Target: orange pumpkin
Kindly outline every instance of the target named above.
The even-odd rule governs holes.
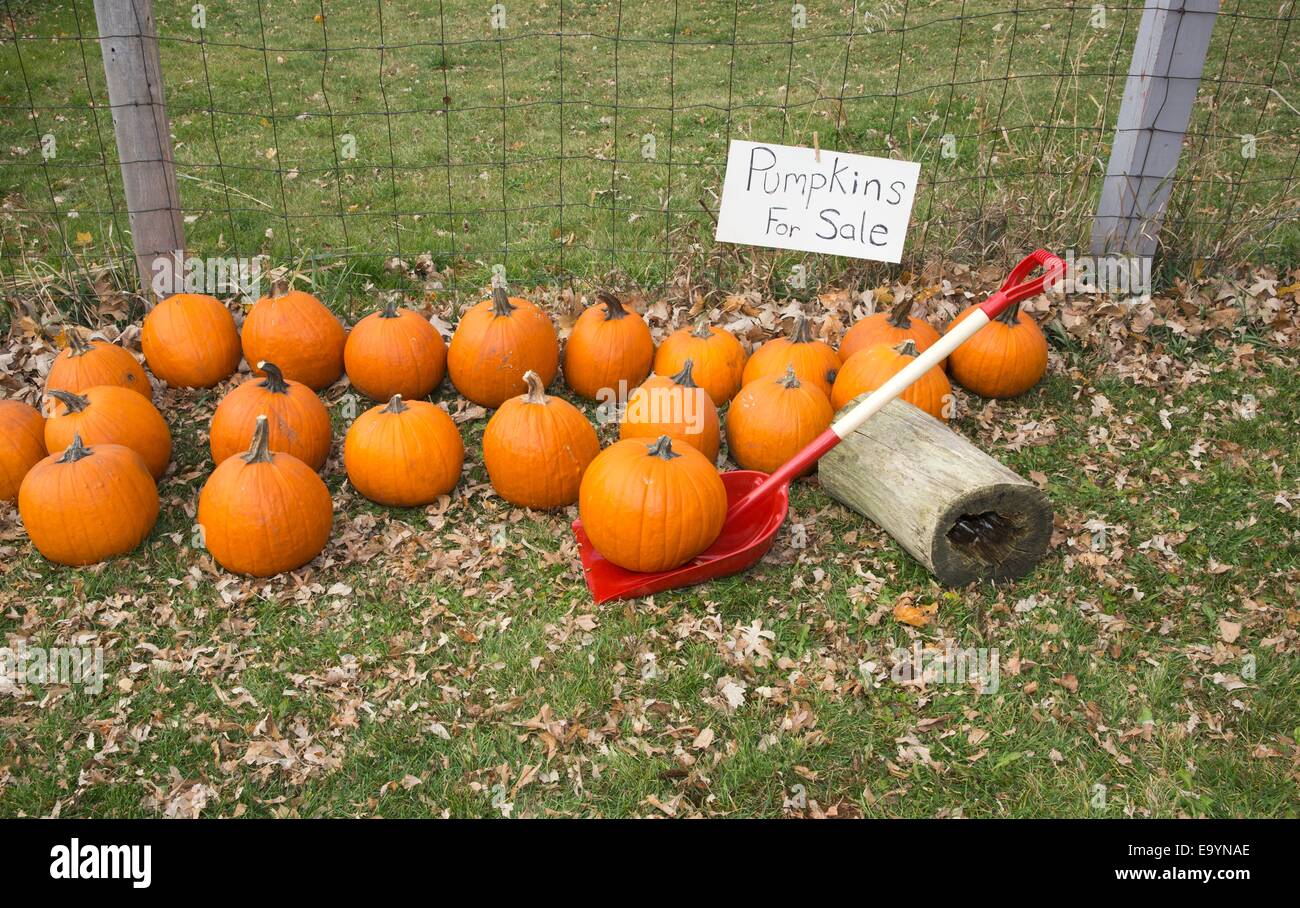
[[[579,409],[563,399],[546,396],[540,377],[531,371],[524,375],[528,390],[526,394],[506,400],[487,423],[482,439],[484,463],[495,491],[510,503],[527,508],[546,509],[567,506],[576,502],[582,475],[601,449],[598,438],[591,424]]]
[[[1026,392],[1041,380],[1047,369],[1048,349],[1046,340],[1036,321],[1016,304],[1010,306],[953,352],[949,358],[952,375],[965,388],[984,397],[1011,398]],[[972,306],[957,316],[949,326],[949,330],[979,306]]]
[[[743,373],[743,386],[762,378],[781,378],[791,365],[801,382],[813,384],[828,398],[841,364],[840,356],[831,346],[812,337],[810,323],[802,314],[796,320],[789,337],[770,340],[763,344],[748,360]]]
[[[836,412],[865,392],[874,391],[909,364],[919,354],[914,343],[908,340],[894,347],[879,345],[857,352],[844,363],[833,389],[831,402]],[[901,398],[938,419],[947,421],[951,412],[952,396],[951,386],[944,372],[935,366],[902,393]]]
[[[548,387],[558,371],[559,356],[558,339],[549,317],[536,305],[522,298],[508,296],[503,288],[494,286],[492,297],[477,304],[465,313],[455,331],[448,352],[448,371],[457,390],[469,400],[489,408],[495,408],[515,394],[522,385],[524,373],[531,370],[537,373]]]
[[[0,500],[13,500],[17,496],[22,480],[34,465],[48,455],[44,440],[44,419],[35,408],[16,400],[0,399]]]
[[[269,296],[259,299],[244,321],[241,338],[243,353],[250,365],[265,361],[276,363],[287,379],[303,383],[313,390],[323,389],[337,381],[343,373],[343,356],[345,344],[345,331],[338,318],[315,297],[302,291],[291,290],[285,281],[277,281]]]
[[[229,571],[259,578],[297,569],[315,558],[324,548],[332,529],[332,503],[327,487],[311,467],[292,455],[268,450],[269,426],[265,416],[259,417],[248,452],[229,457],[217,466],[200,491],[197,518],[203,534],[203,544],[216,562]]]
[[[349,429],[344,441],[344,461],[350,483],[366,498],[386,506],[411,507],[428,505],[453,489],[459,480],[464,460],[465,449],[457,427],[449,415],[436,405],[427,401],[405,401],[395,394],[387,404],[371,408],[357,418]]]
[[[242,354],[240,339],[232,313],[214,297],[201,294],[180,293],[164,299],[145,315],[142,325],[141,344],[147,365],[159,379],[174,387],[189,388],[210,388],[231,377],[238,367]]]
[[[846,362],[850,356],[861,350],[881,344],[892,347],[907,340],[912,340],[918,352],[923,352],[940,338],[939,332],[926,322],[911,316],[914,300],[907,298],[899,302],[888,312],[878,312],[861,320],[851,327],[841,340],[839,353],[842,360]]]
[[[24,478],[17,499],[24,528],[36,549],[47,559],[58,564],[73,566],[92,564],[133,551],[150,534],[159,513],[159,497],[154,479],[137,452],[116,443],[87,446],[76,436],[68,446],[38,462]]]
[[[89,446],[113,444],[130,448],[140,455],[155,480],[165,473],[171,457],[172,440],[166,421],[150,401],[128,389],[106,384],[88,389],[81,395],[57,389],[47,392],[55,400],[44,428],[46,449],[52,452],[63,451],[78,436]]]
[[[650,330],[640,315],[628,309],[611,293],[600,291],[597,295],[599,302],[585,310],[575,324],[566,344],[564,364],[566,382],[580,397],[595,400],[603,389],[611,389],[615,394],[624,393],[644,381],[650,372],[655,350]]]
[[[230,391],[216,408],[209,427],[209,442],[214,463],[219,465],[232,456],[247,449],[252,439],[259,415],[268,415],[270,437],[268,442],[272,449],[294,456],[315,470],[321,469],[328,458],[332,441],[332,428],[329,412],[318,396],[305,384],[285,378],[277,364],[263,361],[257,364],[265,379],[250,378]]]
[[[680,566],[708,548],[719,536],[727,511],[727,495],[721,479],[712,463],[688,445],[675,448],[667,435],[648,443],[646,439],[628,439],[613,444],[594,459],[582,479],[578,506],[584,530],[597,551],[612,563],[632,571],[662,571]]]
[[[412,310],[397,307],[395,300],[390,299],[381,310],[362,319],[350,332],[344,350],[344,362],[350,382],[358,391],[374,400],[384,401],[399,394],[408,401],[425,398],[441,383],[446,371],[447,348],[441,336],[428,320]]]
[[[717,410],[708,394],[696,384],[693,376],[694,362],[688,358],[679,372],[672,376],[654,375],[632,392],[628,399],[619,427],[621,439],[640,438],[654,439],[661,435],[667,435],[696,448],[712,463],[716,462],[720,444],[720,424]]]
[[[69,343],[55,358],[48,374],[45,387],[47,391],[52,388],[79,394],[90,388],[102,385],[115,385],[132,390],[152,401],[152,388],[143,368],[131,353],[121,347],[102,340],[86,340],[75,330],[68,330],[67,335]]]
[[[694,363],[695,381],[706,390],[715,405],[719,407],[731,400],[741,388],[746,359],[746,353],[739,340],[725,329],[709,326],[703,316],[695,327],[679,329],[662,342],[655,356],[654,371],[660,375],[673,375],[680,371],[688,359]]]
[[[785,374],[777,378],[765,377],[746,384],[731,404],[727,417],[727,436],[730,456],[742,468],[772,473],[831,425],[834,413],[829,400],[815,383],[800,381],[793,365],[789,365]],[[802,475],[810,474],[816,467],[814,463]]]

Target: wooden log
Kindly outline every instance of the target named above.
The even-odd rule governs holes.
[[[1025,575],[1043,558],[1050,540],[1053,525],[1051,503],[1038,488],[1002,465],[939,421],[902,400],[894,400],[823,457],[819,465],[820,484],[835,499],[878,524],[946,586],[963,586],[973,581],[1013,579]]]

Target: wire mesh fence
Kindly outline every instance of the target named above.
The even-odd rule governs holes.
[[[713,221],[729,139],[775,141],[920,161],[923,168],[903,268],[1010,260],[1031,247],[1086,248],[1143,7],[1138,1],[1098,3],[961,0],[813,0],[796,4],[750,0],[592,0],[353,0],[214,0],[204,3],[155,1],[154,11],[188,253],[198,256],[253,259],[296,266],[344,294],[356,281],[390,283],[414,274],[456,294],[479,291],[496,267],[514,284],[602,283],[702,293],[745,284],[775,294],[807,295],[827,285],[871,281],[892,266],[714,244]],[[53,300],[95,300],[134,283],[127,212],[92,0],[31,3],[3,0],[0,267],[11,312],[31,307],[33,290]],[[1293,1],[1227,0],[1219,13],[1161,235],[1162,263],[1177,273],[1223,267],[1245,259],[1285,266],[1296,262],[1300,100],[1294,69],[1300,46]]]

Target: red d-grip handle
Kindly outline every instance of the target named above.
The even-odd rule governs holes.
[[[1039,248],[1028,255],[1014,267],[999,290],[992,294],[980,307],[990,319],[994,319],[1010,305],[1042,292],[1048,281],[1064,276],[1066,266],[1064,261],[1052,253]],[[1044,272],[1031,280],[1025,279],[1040,266]]]

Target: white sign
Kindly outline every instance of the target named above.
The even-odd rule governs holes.
[[[813,148],[733,140],[730,146],[716,234],[717,241],[781,248],[898,263],[901,257],[921,164],[821,149],[819,162]]]

